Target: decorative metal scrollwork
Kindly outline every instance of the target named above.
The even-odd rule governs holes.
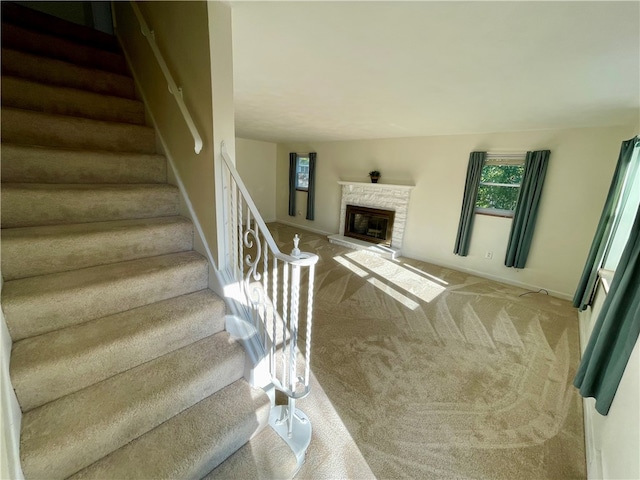
[[[259,240],[259,233],[255,230],[248,228],[244,231],[243,238],[243,243],[246,249],[256,248],[255,255],[247,254],[244,259],[245,263],[248,268],[245,275],[244,281],[247,298],[254,308],[264,304],[264,293],[258,284],[251,285],[251,281],[258,282],[262,279],[262,275],[258,270],[258,265],[262,256],[262,246]]]

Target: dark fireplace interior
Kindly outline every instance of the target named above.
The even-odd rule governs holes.
[[[391,211],[351,205],[346,205],[345,230],[344,235],[373,243],[387,246],[391,246],[392,231],[395,211]]]

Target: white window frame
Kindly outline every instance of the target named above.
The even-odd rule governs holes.
[[[523,166],[526,159],[526,152],[510,152],[504,153],[488,152],[483,167],[488,165],[503,166],[515,166],[513,165]],[[511,218],[514,216],[514,210],[510,210],[491,208],[487,208],[475,207],[474,213],[479,214]],[[479,185],[505,187],[520,188],[522,184],[507,184],[484,182],[479,182]]]

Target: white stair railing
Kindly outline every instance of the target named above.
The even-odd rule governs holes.
[[[224,210],[226,265],[225,283],[235,285],[231,307],[235,316],[239,317],[251,325],[253,334],[259,341],[262,357],[254,360],[264,360],[272,384],[288,396],[288,404],[273,409],[270,420],[271,425],[292,448],[301,466],[311,437],[311,425],[305,414],[295,408],[296,401],[309,393],[314,276],[318,255],[302,252],[298,248],[299,236],[294,236],[292,254],[282,253],[259,213],[222,142],[222,180],[225,201]]]

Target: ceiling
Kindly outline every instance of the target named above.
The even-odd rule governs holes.
[[[334,2],[239,2],[232,2],[236,133],[241,137],[276,142],[346,140],[498,132],[595,126],[628,125],[638,121],[640,105],[640,2]]]

